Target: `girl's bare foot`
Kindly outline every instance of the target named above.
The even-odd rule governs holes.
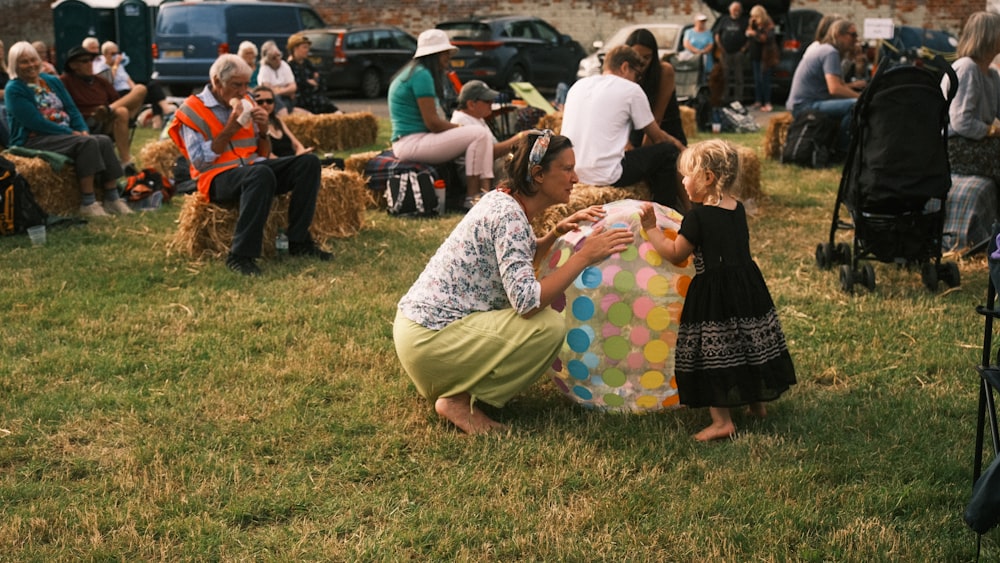
[[[760,418],[765,418],[767,415],[767,411],[764,403],[758,402],[754,402],[749,405],[746,410],[746,414],[754,416]]]
[[[468,434],[479,434],[507,428],[506,426],[491,419],[480,410],[475,409],[471,403],[471,398],[466,392],[459,395],[439,398],[435,403],[435,410],[439,416],[446,418],[460,429]]]
[[[736,430],[734,425],[730,422],[727,423],[719,424],[714,423],[694,435],[695,439],[702,442],[730,438],[735,434]]]

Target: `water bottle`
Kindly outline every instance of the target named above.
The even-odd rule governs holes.
[[[444,179],[437,179],[434,183],[434,188],[437,199],[437,203],[436,210],[439,216],[445,214],[446,202],[446,185]]]
[[[289,241],[284,229],[280,229],[276,238],[275,247],[279,258],[283,257],[287,255],[289,250]]]

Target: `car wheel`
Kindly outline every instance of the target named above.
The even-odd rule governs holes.
[[[378,72],[373,69],[367,69],[362,76],[360,89],[363,96],[367,98],[374,98],[379,97],[382,92],[382,83]]]

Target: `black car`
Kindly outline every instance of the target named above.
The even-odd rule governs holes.
[[[384,94],[393,75],[412,58],[417,46],[417,39],[401,29],[391,26],[359,26],[355,27],[309,30],[302,32],[311,42],[309,60],[319,69],[321,81],[328,92],[347,90],[356,91],[368,98],[374,98]]]
[[[529,16],[497,16],[442,22],[435,26],[447,33],[451,42],[460,49],[452,56],[452,67],[461,82],[478,79],[499,90],[508,90],[510,82],[531,82],[537,89],[551,91],[561,82],[572,84],[580,61],[586,54],[580,44],[567,35],[559,33],[553,26],[541,19]]]

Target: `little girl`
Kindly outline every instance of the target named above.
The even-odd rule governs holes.
[[[684,176],[683,185],[694,206],[685,216],[676,238],[670,239],[657,227],[652,204],[646,204],[641,211],[641,223],[652,245],[661,256],[674,263],[683,262],[693,251],[696,274],[689,287],[681,317],[675,354],[675,372],[681,403],[691,407],[709,407],[713,423],[695,435],[696,440],[705,441],[730,437],[736,432],[729,409],[749,404],[748,413],[761,417],[767,415],[763,402],[776,399],[797,380],[774,304],[762,276],[750,253],[748,229],[744,207],[733,195],[740,189],[740,155],[736,148],[726,141],[714,139],[696,144],[683,151],[678,161],[678,169]]]

